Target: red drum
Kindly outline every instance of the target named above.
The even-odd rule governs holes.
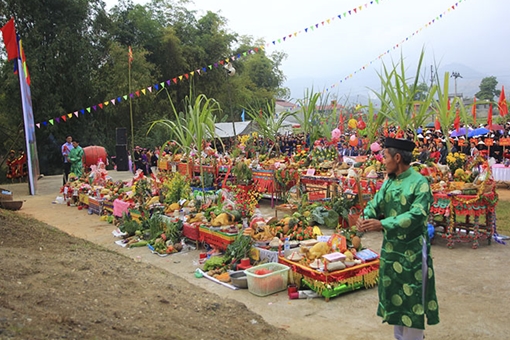
[[[90,146],[83,148],[84,153],[83,162],[85,167],[89,167],[92,165],[97,165],[98,162],[101,161],[107,164],[107,153],[105,148],[100,146]]]

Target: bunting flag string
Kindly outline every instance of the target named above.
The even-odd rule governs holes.
[[[268,46],[276,44],[274,39],[272,43],[268,43],[264,46],[256,47],[252,50],[245,51],[234,56],[215,62],[204,67],[198,68],[168,80],[165,81],[169,87],[173,81],[174,84],[187,80],[195,74],[202,75],[206,73],[208,69],[211,70],[214,68],[220,67],[231,60],[233,61],[256,53]],[[384,0],[372,0],[335,16],[321,21],[299,31],[295,31],[277,40],[280,43],[287,40],[287,38],[296,37],[300,34],[309,32],[309,28],[311,31],[332,22],[337,18],[339,19],[345,19],[353,14],[361,12],[363,8],[367,9],[370,5],[377,4]],[[105,107],[110,102],[114,105],[121,102],[122,98],[126,101],[128,97],[133,98],[135,93],[137,97],[140,97],[140,90],[145,96],[145,89],[140,89],[128,95],[124,95],[104,102]],[[159,87],[164,88],[165,82],[161,82],[159,85],[155,84],[146,88],[151,94],[153,89],[159,92]],[[130,65],[133,61],[131,46],[128,47]],[[100,104],[92,106],[96,112],[97,106],[101,109],[104,109]],[[42,126],[47,126],[47,121],[42,122]],[[40,122],[35,125],[39,128],[42,127]],[[90,108],[87,108],[87,112],[90,112]],[[82,108],[80,112],[84,113]]]
[[[337,82],[333,84],[322,92],[327,92],[331,89],[348,80],[358,73],[366,69],[373,63],[381,59],[387,55],[392,51],[398,49],[403,43],[407,42],[412,38],[421,33],[423,29],[428,28],[442,19],[448,14],[452,11],[456,9],[463,0],[457,0],[459,1],[450,6],[441,13],[434,18],[433,18],[413,32],[394,45],[390,48],[383,52],[377,57],[362,66],[358,69],[341,79]]]
[[[363,10],[374,4],[377,5],[384,0],[374,0],[363,4],[330,18],[324,20],[298,31],[296,31],[281,38],[272,41],[264,46],[260,46],[238,54],[196,69],[154,85],[143,88],[132,93],[117,97],[103,103],[91,106],[96,111],[98,105],[101,110],[111,102],[114,106],[118,103],[125,101],[129,98],[140,97],[140,91],[145,95],[147,90],[151,93],[165,87],[165,82],[169,87],[172,83],[177,84],[186,80],[195,75],[203,76],[211,69],[221,67],[226,63],[257,53],[267,47],[272,45],[276,45],[276,42],[281,43],[293,37],[297,37],[299,34],[311,32],[320,27],[330,24],[337,18],[337,22],[341,20],[346,19],[353,15],[358,14]],[[452,10],[455,10],[463,0],[459,0],[456,3],[421,27],[406,37],[400,42],[388,49],[372,60],[329,87],[323,91],[326,92],[351,78],[358,73],[366,69],[373,63],[381,59],[402,44],[419,33],[425,28],[427,28],[441,19]],[[40,122],[35,124],[39,129],[42,126],[48,126],[48,121],[53,127],[56,117],[47,121]],[[89,114],[91,111],[91,107],[73,112],[78,119],[78,111],[84,115],[86,110]],[[69,121],[72,117],[72,113],[68,113]],[[61,123],[60,118],[57,123]]]

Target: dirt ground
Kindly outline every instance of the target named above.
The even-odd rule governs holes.
[[[37,196],[28,196],[27,184],[12,184],[0,186],[14,192],[15,198],[26,200],[19,213],[0,212],[0,339],[269,339],[298,339],[302,337],[314,339],[392,339],[392,328],[376,317],[377,289],[360,290],[331,299],[289,300],[285,291],[266,297],[257,297],[244,290],[231,290],[206,279],[194,277],[199,250],[162,257],[152,254],[145,248],[126,249],[116,245],[112,234],[113,226],[82,210],[52,203],[58,194],[61,176],[51,176],[39,180]],[[426,329],[426,339],[505,339],[510,337],[507,294],[510,288],[510,272],[508,265],[510,246],[493,243],[489,246],[485,243],[475,250],[468,244],[458,244],[452,249],[448,249],[444,240],[438,239],[432,249],[435,265],[441,324]],[[362,244],[376,251],[380,250],[381,234],[364,235]],[[510,199],[510,191],[502,187],[499,191],[501,199]],[[262,204],[265,215],[274,214],[267,201]],[[111,172],[114,179],[125,179],[128,174]]]

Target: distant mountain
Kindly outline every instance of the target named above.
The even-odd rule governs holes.
[[[343,78],[336,78],[332,76],[318,77],[301,77],[288,79],[284,85],[291,90],[291,101],[303,98],[307,88],[311,89],[313,86],[314,92],[325,91],[330,94],[330,98],[337,97],[339,102],[359,103],[366,104],[369,97],[377,103],[376,97],[371,90],[379,91],[380,85],[379,77],[374,69],[367,69],[354,75],[346,80]],[[475,93],[479,91],[479,86],[483,78],[491,76],[495,76],[498,81],[497,89],[500,89],[503,84],[506,87],[507,99],[510,95],[510,72],[498,76],[498,74],[505,73],[505,70],[491,74],[482,71],[478,71],[473,68],[460,63],[453,63],[444,66],[440,66],[438,70],[440,82],[443,82],[445,71],[450,73],[449,91],[450,95],[455,93],[455,79],[452,75],[453,71],[461,75],[457,79],[457,94],[469,98],[473,97]],[[430,86],[430,66],[423,68],[423,80]],[[407,74],[412,75],[411,70]]]

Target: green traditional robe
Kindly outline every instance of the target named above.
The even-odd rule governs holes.
[[[439,323],[438,305],[435,290],[435,284],[434,273],[427,230],[430,207],[433,199],[428,181],[411,167],[397,177],[391,177],[383,183],[382,187],[364,209],[364,218],[369,219],[373,218],[381,220],[384,234],[380,259],[379,283],[378,287],[379,299],[377,314],[383,318],[383,322],[412,328],[425,329],[424,317],[427,316],[427,324],[431,325]],[[422,262],[422,256],[424,248],[425,241],[427,253],[426,262],[428,267],[426,277],[425,292],[423,296]]]
[[[70,172],[75,174],[77,177],[81,177],[83,172],[82,157],[83,159],[84,152],[82,148],[78,145],[77,147],[72,149],[69,153],[69,159],[71,163],[71,167]]]

